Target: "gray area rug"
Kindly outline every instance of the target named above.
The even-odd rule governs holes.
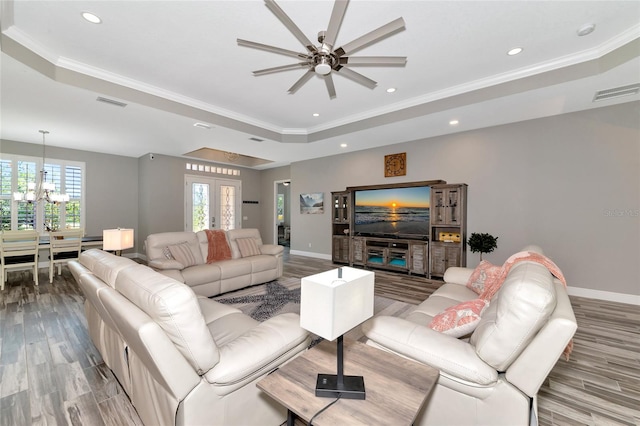
[[[237,308],[257,321],[263,321],[275,315],[291,312],[300,314],[300,279],[286,278],[213,297],[211,299]],[[375,295],[374,302],[374,316],[385,315],[404,318],[416,307],[414,305]],[[364,337],[359,326],[344,335],[348,338],[359,340]]]

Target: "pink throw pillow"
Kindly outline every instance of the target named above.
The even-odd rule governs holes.
[[[474,299],[448,308],[443,312],[434,317],[428,326],[436,331],[458,338],[469,334],[474,331],[481,318],[481,314],[485,310],[489,303],[488,301],[481,299]]]
[[[500,277],[502,272],[502,267],[494,265],[487,261],[482,260],[479,265],[475,268],[466,285],[470,289],[479,295],[486,293],[491,289],[497,285],[499,286]]]

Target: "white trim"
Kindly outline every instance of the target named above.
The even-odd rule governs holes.
[[[571,296],[583,297],[588,298],[622,303],[636,305],[640,305],[640,295],[620,293],[574,287],[567,287],[568,294]]]
[[[290,254],[315,258],[327,260],[332,260],[332,259],[331,255],[320,253],[310,252],[295,250],[290,250]]]

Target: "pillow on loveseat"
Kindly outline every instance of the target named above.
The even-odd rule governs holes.
[[[190,247],[189,242],[183,242],[178,244],[167,246],[167,248],[175,260],[182,264],[185,268],[191,266],[195,265],[199,263],[196,257]]]
[[[238,246],[240,253],[243,258],[253,256],[259,255],[261,254],[260,250],[257,245],[254,238],[239,238],[235,240]]]
[[[494,294],[495,292],[492,287],[501,285],[501,275],[504,269],[500,266],[496,266],[485,260],[482,260],[479,265],[475,268],[466,285],[469,289],[480,295]],[[491,297],[484,297],[488,299]]]
[[[470,301],[463,302],[448,308],[434,317],[427,327],[445,334],[458,338],[472,333],[480,322],[482,313],[490,303],[486,300],[478,298]]]

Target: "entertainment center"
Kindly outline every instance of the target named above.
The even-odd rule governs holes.
[[[449,266],[466,266],[466,184],[448,184],[441,180],[354,187],[349,187],[344,191],[332,192],[332,261],[338,263],[423,275],[432,278],[441,278]]]

